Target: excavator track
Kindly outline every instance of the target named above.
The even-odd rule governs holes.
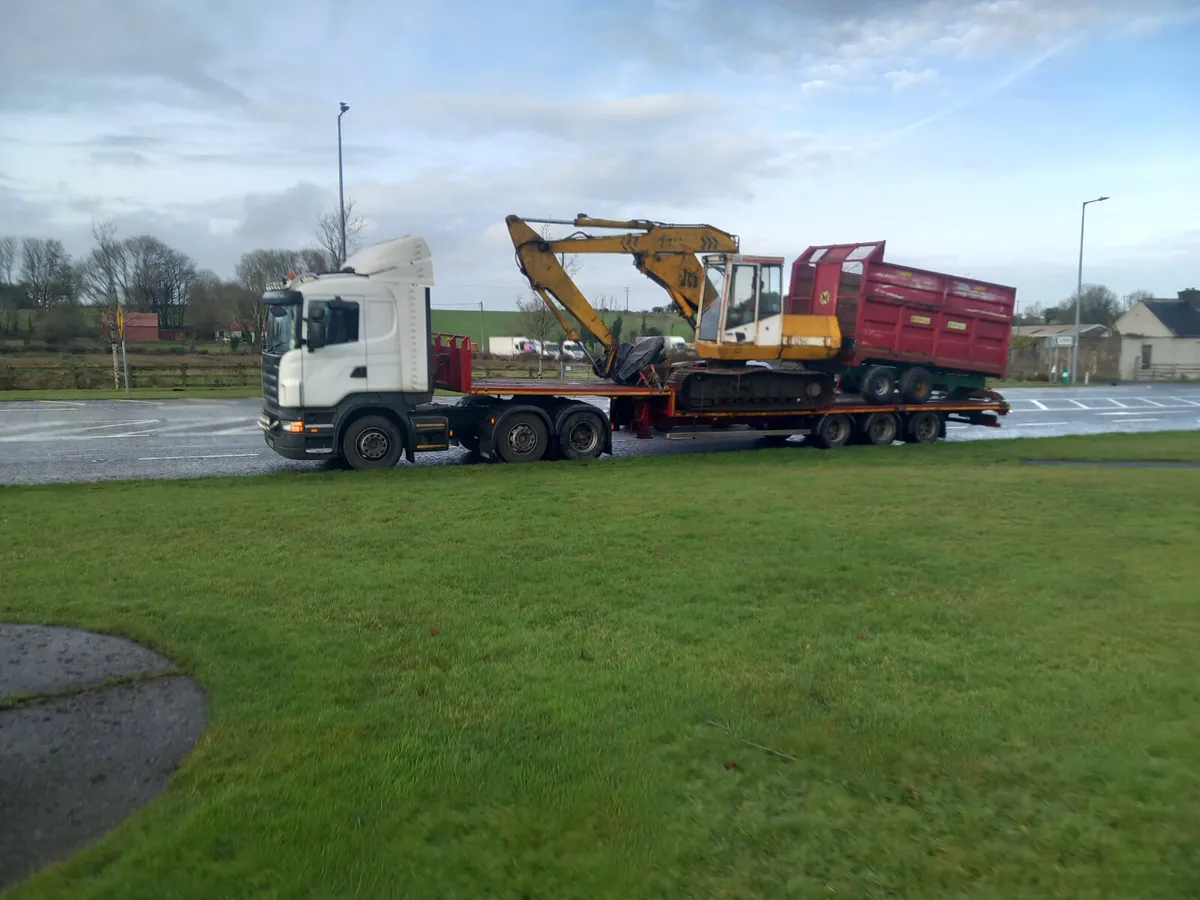
[[[824,408],[834,404],[835,388],[833,377],[821,372],[770,369],[754,366],[712,366],[684,364],[673,368],[665,382],[675,390],[679,409],[699,411],[709,410],[734,411],[811,408]]]

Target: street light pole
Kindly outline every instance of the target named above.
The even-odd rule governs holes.
[[[337,118],[338,140],[339,195],[340,236],[341,242],[341,258],[337,267],[339,269],[345,264],[347,254],[346,243],[346,225],[344,195],[342,140],[341,118],[349,110],[349,106],[344,102],[340,102],[340,110]]]
[[[1084,201],[1081,208],[1081,226],[1077,286],[1075,318],[1075,331],[1071,369],[1071,383],[1075,384],[1077,379],[1079,352],[1079,346],[1081,331],[1082,279],[1085,219],[1086,215],[1086,206],[1091,203],[1099,202],[1109,199],[1106,195],[1092,200]]]

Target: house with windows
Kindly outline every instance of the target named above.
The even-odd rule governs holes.
[[[1115,322],[1114,328],[1121,336],[1120,378],[1127,380],[1200,380],[1200,288],[1180,291],[1176,299],[1149,299],[1138,303]]]

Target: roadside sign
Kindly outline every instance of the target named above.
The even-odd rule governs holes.
[[[1068,335],[1057,335],[1050,337],[1051,346],[1070,347],[1074,345],[1074,335]]]
[[[124,317],[122,305],[118,303],[116,310],[116,323],[119,337],[124,338]]]

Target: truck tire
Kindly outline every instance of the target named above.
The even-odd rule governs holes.
[[[597,458],[602,455],[605,443],[604,436],[604,422],[598,413],[588,410],[578,410],[565,416],[557,431],[559,451],[564,458],[574,460]]]
[[[894,369],[881,366],[873,366],[867,368],[862,377],[861,389],[860,393],[866,403],[877,405],[891,402],[897,383],[896,373]]]
[[[895,441],[899,435],[899,423],[895,414],[882,412],[867,415],[862,422],[859,431],[864,443],[879,446],[889,445]]]
[[[941,432],[941,420],[937,413],[930,411],[923,411],[913,414],[909,419],[906,430],[905,441],[909,443],[933,443],[937,441]]]
[[[899,389],[904,402],[910,404],[922,404],[928,401],[932,393],[933,384],[931,372],[922,367],[914,367],[904,371],[900,378]]]
[[[493,436],[496,456],[502,461],[512,463],[538,461],[546,455],[549,445],[549,433],[545,422],[537,413],[527,410],[505,414],[497,424]]]
[[[823,416],[814,428],[811,434],[813,444],[822,449],[831,449],[842,446],[849,442],[853,434],[853,423],[848,415],[837,413]]]
[[[375,415],[367,415],[352,422],[343,434],[341,450],[342,456],[354,470],[394,467],[402,456],[404,446],[402,434],[396,424],[386,417]]]

